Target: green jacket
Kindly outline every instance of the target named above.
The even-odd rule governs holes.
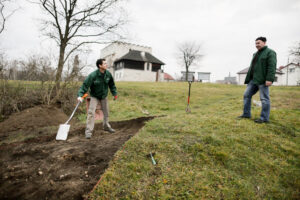
[[[266,81],[270,81],[273,82],[275,78],[276,68],[277,63],[276,52],[266,46],[254,54],[252,59],[250,68],[249,69],[245,80],[245,84],[248,84],[251,80],[251,70],[255,70],[253,72],[253,80],[254,84],[259,85],[265,84]],[[256,55],[258,56],[256,62],[253,62]]]
[[[78,97],[82,97],[90,88],[90,95],[93,97],[100,99],[104,99],[107,97],[108,93],[108,86],[113,96],[117,96],[117,89],[115,85],[114,80],[111,74],[107,69],[103,74],[98,69],[96,70],[90,74],[88,76],[83,83],[78,92]]]

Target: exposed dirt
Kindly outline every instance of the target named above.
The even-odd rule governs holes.
[[[46,126],[59,124],[67,118],[63,113],[60,118],[56,117],[60,111],[42,108],[38,111],[42,113],[46,110],[50,112],[48,122],[42,122],[43,114],[35,117],[28,114],[27,118],[37,119],[41,121],[37,123],[32,122],[32,126],[27,126],[31,123],[23,123],[22,114],[18,114],[12,119],[10,118],[0,124],[7,131],[0,134],[9,134],[9,131],[24,130],[32,129],[31,134],[36,135],[36,137],[20,142],[4,144],[0,145],[0,199],[82,199],[84,195],[90,192],[93,187],[97,182],[100,176],[107,167],[109,162],[117,150],[141,128],[144,126],[145,121],[152,119],[154,117],[141,118],[125,121],[111,123],[112,127],[116,129],[116,133],[112,134],[102,131],[102,124],[96,124],[94,133],[91,139],[85,139],[84,135],[85,125],[72,124],[67,141],[55,141],[56,129],[49,133],[47,129],[36,131],[37,127]],[[56,115],[51,117],[51,113]],[[14,125],[12,121],[16,121]],[[17,122],[22,121],[22,123]]]
[[[67,122],[68,116],[61,111],[61,109],[51,106],[37,106],[22,111],[17,113],[14,113],[7,119],[3,122],[0,123],[0,135],[6,134],[6,133],[18,130],[25,130],[34,129],[39,127],[56,126],[65,123],[66,120]]]

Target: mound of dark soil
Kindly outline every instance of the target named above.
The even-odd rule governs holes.
[[[56,131],[41,134],[32,139],[17,143],[3,144],[0,147],[0,199],[56,199],[82,199],[84,195],[88,194],[97,182],[100,176],[107,167],[109,162],[113,157],[116,151],[129,139],[138,132],[138,130],[144,126],[145,121],[153,118],[140,118],[127,121],[117,122],[111,122],[112,127],[116,129],[116,133],[110,134],[102,130],[102,125],[96,124],[94,133],[91,139],[85,139],[84,134],[85,127],[81,125],[74,128],[70,131],[67,141],[55,141]],[[34,123],[27,119],[27,124],[25,123],[26,119],[20,118],[21,123],[18,127],[32,128],[36,126],[48,125],[52,123],[52,125],[59,124],[66,119],[65,115],[57,116],[58,111],[54,109],[48,109],[47,113],[41,114],[45,109],[35,108],[28,111],[28,115],[32,120],[37,119],[40,123]],[[12,124],[20,115],[17,114],[10,122]],[[7,130],[15,130],[10,128],[5,124]],[[53,117],[54,113],[57,117]]]
[[[13,113],[13,114],[9,116],[9,118],[4,121],[0,123],[0,135],[6,134],[13,131],[20,130],[29,130],[34,129],[39,127],[56,126],[57,126],[66,122],[68,118],[68,117],[61,109],[51,106],[37,106],[35,107],[29,108],[17,113]]]

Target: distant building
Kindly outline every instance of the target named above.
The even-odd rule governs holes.
[[[300,66],[299,62],[298,64],[293,63],[289,63],[288,65],[280,67],[280,70],[283,74],[281,80],[282,81],[281,85],[295,86],[298,85],[299,87],[300,83]]]
[[[167,82],[171,81],[175,81],[175,80],[172,76],[167,73],[164,73],[164,81],[168,81]]]
[[[198,72],[198,81],[201,82],[210,82],[210,77],[211,73],[209,72]]]
[[[224,78],[224,83],[227,84],[237,84],[237,82],[236,77],[232,77],[229,72],[229,76]]]
[[[101,50],[101,57],[106,59],[108,64],[108,69],[113,75],[116,81],[148,81],[152,82],[157,81],[163,81],[164,79],[163,67],[164,63],[154,56],[152,54],[152,48],[150,47],[133,44],[121,42],[114,42]]]
[[[223,84],[237,84],[236,77],[232,77],[230,74],[230,72],[228,77],[224,77],[224,80],[217,80],[216,83]]]
[[[249,68],[249,67],[242,70],[237,73],[238,75],[238,83],[239,85],[243,85],[246,78],[247,73],[249,69]]]

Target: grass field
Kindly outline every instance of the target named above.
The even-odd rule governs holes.
[[[158,117],[148,122],[142,130],[125,144],[123,150],[118,151],[90,198],[95,199],[300,199],[300,87],[271,87],[271,124],[256,124],[251,120],[239,120],[235,118],[242,113],[242,100],[245,86],[240,86],[193,83],[191,95],[191,113],[185,113],[188,88],[188,83],[117,83],[120,98],[116,101],[110,100],[110,116],[111,121],[124,120],[149,115]],[[252,119],[259,117],[260,108],[252,106]],[[158,164],[154,166],[148,156],[149,152],[155,153],[155,159]],[[259,100],[258,94],[253,98]],[[78,117],[83,120],[84,116]]]

